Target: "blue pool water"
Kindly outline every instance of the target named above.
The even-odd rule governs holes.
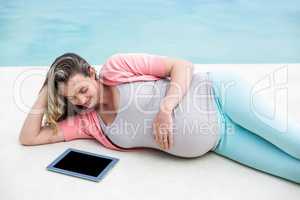
[[[1,0],[0,7],[0,66],[43,65],[50,65],[54,58],[66,52],[74,52],[79,54],[92,64],[102,64],[108,56],[118,52],[144,52],[169,56],[184,58],[196,63],[291,63],[300,62],[300,1],[296,0],[279,1],[275,0],[192,0],[187,1],[179,0],[172,1],[168,0],[135,0],[119,1],[113,0],[105,1],[101,0],[63,1],[59,0],[45,1],[31,0],[33,1],[17,0],[6,1]]]

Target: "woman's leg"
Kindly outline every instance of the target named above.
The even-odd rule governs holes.
[[[245,80],[239,75],[230,71],[215,71],[209,73],[211,79],[213,83],[213,88],[215,96],[218,102],[220,112],[230,118],[235,123],[270,142],[295,158],[300,159],[300,126],[294,120],[279,112],[278,108],[273,106],[274,102],[269,102],[264,96],[257,92],[254,91],[259,82],[251,83]],[[234,129],[225,137],[235,137],[235,131]],[[272,117],[266,117],[269,113],[273,113]],[[252,151],[255,151],[255,147],[253,147]],[[274,85],[274,82],[270,83]]]
[[[246,129],[233,122],[229,117],[225,115],[225,127],[222,139],[218,145],[214,152],[220,155],[231,159],[248,166],[262,171],[300,184],[300,160],[295,158],[284,152],[269,142],[260,137]],[[231,132],[234,128],[234,134],[231,134]]]

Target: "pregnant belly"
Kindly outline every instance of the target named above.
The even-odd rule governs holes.
[[[136,140],[132,140],[133,143],[130,145],[133,147],[147,147],[157,149],[168,153],[174,155],[182,157],[196,157],[201,156],[209,151],[214,148],[217,143],[219,139],[219,129],[218,122],[214,121],[209,122],[205,122],[200,119],[193,119],[190,117],[187,119],[183,119],[180,117],[176,117],[173,121],[174,125],[173,134],[173,146],[166,150],[162,149],[159,144],[155,143],[153,132],[152,134],[152,129],[148,133],[141,136],[137,136]]]
[[[159,144],[155,141],[153,132],[153,128],[151,126],[152,120],[138,127],[128,126],[123,128],[125,134],[118,134],[110,136],[112,140],[118,145],[125,148],[142,147],[157,149],[176,156],[185,157],[196,157],[201,156],[209,151],[214,148],[219,140],[219,126],[218,121],[212,119],[216,118],[208,118],[207,115],[202,115],[196,112],[192,113],[180,112],[179,110],[175,109],[172,114],[173,122],[173,146],[166,150],[162,149]]]
[[[199,74],[194,76],[189,89],[185,96],[173,110],[172,112],[173,126],[173,134],[174,144],[167,150],[161,149],[159,144],[155,142],[153,133],[152,124],[153,120],[158,112],[161,99],[165,96],[166,89],[169,83],[163,80],[155,82],[160,88],[164,88],[163,92],[158,97],[158,99],[152,98],[151,104],[147,104],[149,110],[152,110],[151,114],[139,113],[137,109],[133,108],[134,110],[127,109],[119,114],[121,121],[116,122],[123,127],[117,127],[114,131],[110,130],[109,136],[114,143],[124,148],[139,147],[145,147],[158,149],[177,156],[186,157],[195,157],[203,155],[215,147],[219,140],[219,118],[220,114],[217,108],[217,105],[212,94],[212,88],[207,83],[206,77]]]

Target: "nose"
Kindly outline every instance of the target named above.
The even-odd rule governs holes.
[[[80,105],[84,105],[88,100],[88,98],[83,95],[79,95],[78,98],[79,103]]]

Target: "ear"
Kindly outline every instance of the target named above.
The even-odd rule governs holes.
[[[93,67],[89,66],[88,67],[89,75],[91,78],[95,78],[96,80],[96,71]]]

